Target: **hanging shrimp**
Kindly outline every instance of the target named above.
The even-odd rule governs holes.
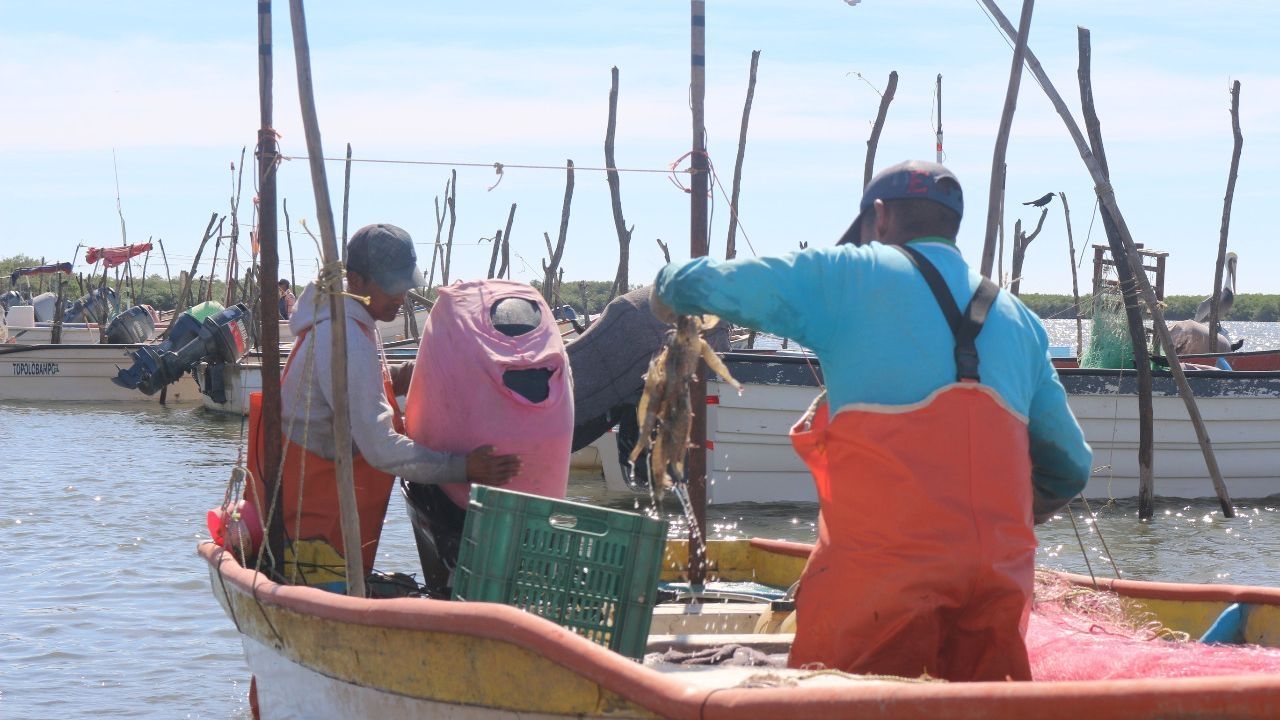
[[[639,441],[629,457],[633,464],[644,450],[650,449],[650,473],[651,493],[658,499],[675,478],[683,481],[685,456],[688,448],[693,416],[689,388],[695,377],[699,359],[705,360],[710,368],[739,391],[743,388],[700,334],[719,323],[713,315],[700,316],[682,316],[678,319],[675,332],[667,343],[652,360],[645,378],[645,388],[636,412],[640,425]]]

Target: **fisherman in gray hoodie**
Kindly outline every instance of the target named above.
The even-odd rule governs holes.
[[[468,482],[502,486],[520,471],[520,459],[513,455],[494,455],[492,446],[482,446],[465,455],[440,452],[419,444],[404,435],[401,414],[393,399],[407,388],[412,365],[400,367],[393,378],[385,369],[375,322],[393,320],[409,289],[423,285],[411,237],[401,227],[378,223],[358,229],[347,245],[345,306],[349,404],[354,472],[366,568],[371,568],[394,477],[425,484]],[[334,453],[330,303],[315,283],[310,283],[298,298],[289,325],[296,339],[282,382],[282,416],[286,443],[282,506],[288,542],[284,557],[287,575],[291,566],[306,584],[339,590],[344,584],[342,545],[333,463]]]

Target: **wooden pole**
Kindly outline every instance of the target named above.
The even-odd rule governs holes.
[[[437,261],[443,259],[442,235],[444,222],[447,211],[447,199],[449,191],[449,181],[446,181],[445,193],[446,201],[446,207],[442,209],[439,195],[434,198],[434,213],[437,227],[432,252],[432,259],[427,280],[426,292],[429,292],[434,283]]]
[[[997,228],[1001,215],[1006,151],[1019,90],[1034,4],[1034,0],[1023,0],[1020,22],[1016,37],[1005,101],[993,154],[985,240],[980,272],[985,276],[991,278],[995,257]]]
[[[618,67],[611,67],[611,87],[609,95],[608,118],[604,148],[606,167],[606,176],[611,198],[612,214],[619,245],[619,258],[616,276],[611,290],[609,299],[627,292],[629,281],[629,245],[634,226],[628,230],[623,215],[620,197],[620,179],[616,167],[614,154],[619,76]]]
[[[135,298],[134,303],[139,305],[141,302],[141,297],[145,292],[145,287],[147,280],[147,269],[149,262],[150,250],[148,250],[144,256],[144,262],[141,273],[142,277],[138,292],[138,297]],[[148,242],[150,245],[151,239],[149,236]]]
[[[896,70],[890,72],[886,91],[882,94],[876,118],[873,124],[871,133],[867,143],[867,148],[864,163],[863,189],[868,185],[874,173],[874,163],[879,141],[890,105],[895,95],[898,82],[898,74]]]
[[[705,0],[691,0],[691,73],[690,92],[692,124],[691,166],[690,257],[695,258],[708,255],[708,228],[707,199],[709,183],[709,164],[706,152],[706,136],[704,110],[705,92]],[[707,570],[705,552],[702,548],[706,538],[707,467],[706,448],[707,435],[706,410],[705,363],[700,363],[699,371],[689,390],[693,414],[687,470],[689,499],[694,512],[695,527],[690,528],[688,564],[688,579],[691,585],[704,585]]]
[[[500,253],[502,241],[502,229],[498,228],[495,232],[495,236],[492,241],[493,242],[490,262],[486,277],[491,279],[496,277],[497,268],[497,264]]]
[[[1026,249],[1041,231],[1049,209],[1045,206],[1041,211],[1041,215],[1033,232],[1026,234],[1021,231],[1021,220],[1017,221],[1015,228],[1014,245],[1012,263],[1012,279],[1010,285],[1010,292],[1015,296],[1019,295],[1022,272]]]
[[[940,73],[936,77],[937,122],[935,135],[936,141],[936,162],[941,165],[944,160],[943,140],[944,136],[943,132],[942,115],[942,74]]]
[[[224,306],[231,306],[235,301],[236,296],[234,292],[238,276],[238,239],[239,235],[238,208],[241,196],[244,162],[246,148],[242,145],[242,153],[236,179],[233,196],[231,200],[231,225],[224,291]]]
[[[162,237],[157,240],[161,251],[166,273],[166,278],[171,295],[172,296],[174,292],[173,282],[169,265],[167,261],[167,254],[164,247]]]
[[[736,235],[737,229],[741,178],[749,120],[757,78],[758,61],[760,54],[760,50],[753,50],[751,57],[748,86],[741,122],[738,148],[735,163],[730,196],[730,214],[725,256],[728,261],[736,257]]]
[[[1220,231],[1220,240],[1216,260],[1209,323],[1210,352],[1219,352],[1218,341],[1224,263],[1226,255],[1230,218],[1243,141],[1239,118],[1240,81],[1235,80],[1231,89],[1231,117],[1234,142]]]
[[[451,266],[451,258],[456,220],[456,192],[457,184],[456,168],[451,173],[451,193],[447,195],[446,204],[450,218],[444,257],[441,269],[442,285],[448,285]]]
[[[558,304],[557,271],[561,262],[566,242],[572,198],[574,190],[574,165],[572,159],[566,159],[566,186],[557,241],[553,248],[548,234],[544,233],[544,239],[546,243],[548,252],[548,260],[542,264],[544,275],[543,293],[546,300],[554,307]]]
[[[279,271],[276,168],[279,162],[277,134],[273,127],[273,44],[271,0],[258,0],[258,45],[260,125],[256,154],[259,192],[258,240],[261,262],[259,269],[259,307],[262,386],[262,404],[261,408],[263,453],[261,486],[269,504],[267,538],[273,565],[283,556],[285,534],[280,496],[278,489],[282,459],[282,408],[278,310],[279,289],[277,283]]]
[[[1065,192],[1059,192],[1059,197],[1063,205],[1069,250],[1069,264],[1071,269],[1074,305],[1073,306],[1077,329],[1077,347],[1076,354],[1078,358],[1084,353],[1083,340],[1082,319],[1080,311],[1080,299],[1072,229],[1069,213],[1069,208]]]
[[[504,230],[501,237],[501,266],[496,276],[500,278],[505,275],[510,280],[510,240],[511,230],[517,206],[517,203],[512,203]]]
[[[1225,517],[1234,517],[1234,511],[1214,453],[1211,442],[1189,385],[1183,372],[1156,296],[1144,272],[1128,227],[1120,210],[1112,187],[1065,103],[1033,53],[1028,49],[1026,54],[1027,64],[1062,119],[1095,183],[1100,204],[1108,210],[1115,224],[1130,264],[1139,268],[1136,277],[1144,299],[1151,313],[1157,337],[1166,350],[1171,372],[1186,406]],[[1012,37],[1016,31],[993,0],[980,0],[996,20],[1007,35]]]
[[[282,206],[285,222],[286,237],[290,268],[290,273],[289,280],[291,287],[297,283],[297,278],[291,239],[291,224],[287,208],[287,197],[282,200]]]
[[[1103,223],[1111,248],[1124,303],[1138,377],[1139,443],[1138,453],[1139,473],[1139,520],[1148,520],[1154,516],[1154,423],[1151,369],[1144,327],[1135,284],[1136,276],[1146,277],[1140,258],[1135,262],[1126,262],[1127,250],[1119,237],[1114,219],[1109,210],[1103,207],[1101,214]],[[1088,31],[1079,27],[1078,34],[1079,56],[1078,78],[1083,114],[1091,148],[1096,159],[1104,182],[1109,182],[1109,170],[1094,102],[1091,84],[1091,53]]]
[[[174,318],[187,309],[186,301],[193,283],[197,277],[196,273],[204,249],[214,232],[214,225],[218,218],[218,212],[213,212],[196,252],[190,271],[186,275],[185,279],[180,278],[179,293],[175,301]],[[172,321],[164,336],[166,336],[173,325]]]
[[[62,340],[63,321],[65,312],[65,284],[63,280],[63,276],[60,272],[55,274],[54,284],[56,285],[57,295],[55,306],[54,319],[51,329],[51,344],[60,344]]]
[[[344,167],[344,185],[342,219],[342,231],[340,249],[341,259],[345,266],[347,249],[346,248],[348,236],[349,199],[352,161],[352,147],[350,143],[347,143]]]
[[[352,444],[347,381],[346,320],[341,264],[329,195],[312,81],[306,25],[302,0],[290,0],[291,19],[300,99],[318,221],[321,233],[324,268],[321,277],[327,285],[332,321],[332,360],[335,466],[346,570],[348,595],[365,597],[365,570],[361,553],[361,539],[353,477],[351,448]]]

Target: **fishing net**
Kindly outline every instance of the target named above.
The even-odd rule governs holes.
[[[1087,345],[1079,360],[1080,368],[1115,368],[1131,369],[1135,367],[1134,355],[1123,297],[1117,284],[1104,283],[1092,301],[1092,327]]]
[[[1037,571],[1035,601],[1026,639],[1034,679],[1046,681],[1163,678],[1271,673],[1280,672],[1280,650],[1253,645],[1210,644],[1198,642],[1157,622],[1139,603],[1111,593],[1074,586],[1052,573]]]

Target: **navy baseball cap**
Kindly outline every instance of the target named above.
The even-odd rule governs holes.
[[[346,267],[349,272],[355,272],[371,280],[387,293],[395,294],[426,285],[423,276],[416,264],[416,254],[411,236],[400,227],[390,224],[380,223],[365,226],[356,231],[348,241]]]
[[[859,244],[861,236],[861,222],[872,213],[875,200],[924,199],[936,202],[963,216],[963,197],[958,180],[953,173],[941,164],[931,162],[910,160],[884,169],[875,175],[868,184],[861,199],[859,215],[836,245],[850,243]],[[951,182],[940,186],[938,180],[946,179]]]

